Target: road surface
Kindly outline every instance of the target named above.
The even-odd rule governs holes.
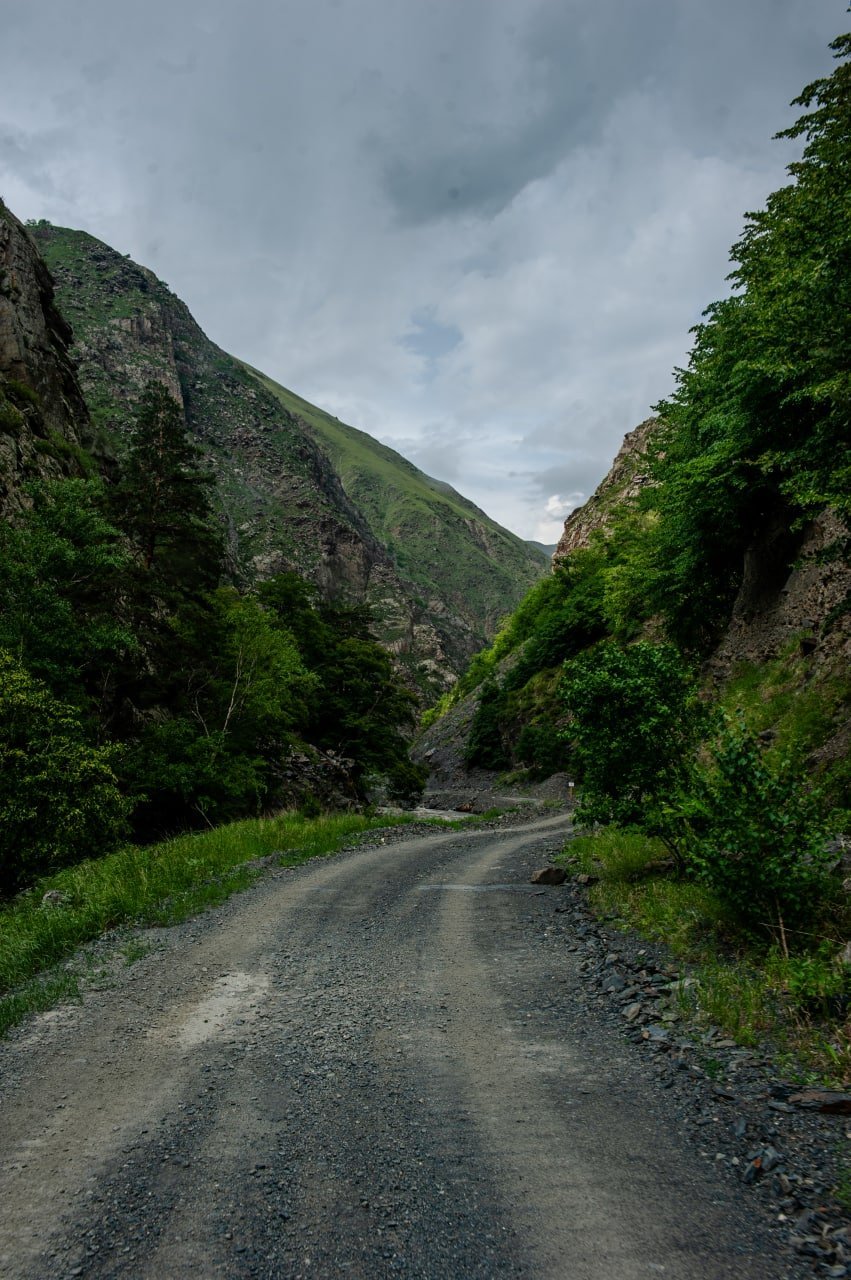
[[[578,961],[552,926],[563,889],[532,886],[528,874],[563,845],[565,818],[549,816],[503,830],[441,831],[268,873],[245,893],[195,921],[142,935],[155,949],[133,965],[112,963],[112,981],[92,983],[83,1003],[37,1018],[0,1047],[0,1273],[7,1277],[418,1277],[427,1280],[520,1276],[580,1280],[699,1280],[793,1275],[745,1201],[701,1160],[672,1124],[640,1054],[612,1028],[594,1025],[576,998]]]

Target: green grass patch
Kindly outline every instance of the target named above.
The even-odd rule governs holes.
[[[581,870],[599,876],[602,881],[625,883],[647,874],[653,866],[665,861],[666,853],[660,842],[638,833],[611,827],[592,835],[578,836],[567,846],[566,855],[578,860]]]
[[[169,925],[225,900],[234,892],[249,886],[260,872],[255,860],[275,855],[280,865],[289,866],[332,853],[375,828],[410,822],[409,817],[371,817],[347,814],[308,818],[287,814],[275,818],[243,821],[142,848],[129,846],[105,857],[80,864],[44,878],[31,889],[0,908],[0,1032],[31,1011],[46,1008],[75,988],[72,975],[52,971],[81,945],[120,925]],[[55,891],[54,901],[42,905],[42,900],[47,891]],[[139,954],[127,954],[128,964]]]
[[[769,1043],[785,1061],[788,1071],[800,1079],[846,1087],[851,1078],[851,972],[837,957],[850,926],[845,913],[833,904],[833,915],[826,915],[820,930],[811,935],[791,936],[789,956],[777,945],[768,947],[743,933],[715,895],[705,886],[678,877],[660,866],[665,852],[657,842],[611,827],[569,841],[560,860],[563,865],[598,876],[588,893],[594,914],[666,946],[694,983],[681,984],[676,994],[681,1013],[703,1025],[713,1025],[747,1048]]]

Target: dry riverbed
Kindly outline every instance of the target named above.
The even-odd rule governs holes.
[[[0,1274],[11,1277],[418,1277],[429,1280],[508,1276],[685,1280],[843,1274],[838,1219],[818,1218],[824,1189],[806,1163],[843,1140],[848,1120],[775,1110],[765,1063],[722,1057],[729,1049],[650,1042],[605,985],[604,969],[640,988],[662,972],[639,943],[618,942],[587,918],[578,889],[531,886],[528,875],[562,847],[567,819],[557,815],[466,831],[389,831],[371,844],[290,870],[271,868],[251,889],[192,922],[138,936],[148,953],[129,966],[109,939],[87,953],[105,977],[88,983],[83,1002],[31,1020],[0,1046]],[[749,1149],[768,1145],[782,1158],[747,1186],[741,1177]],[[805,1237],[828,1238],[833,1254],[799,1252]]]

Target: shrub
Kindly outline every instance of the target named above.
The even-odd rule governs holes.
[[[464,752],[464,762],[467,767],[477,767],[499,770],[510,766],[510,756],[503,740],[501,724],[505,705],[505,692],[492,680],[487,680],[481,687],[478,705],[472,721]]]
[[[114,749],[89,746],[72,709],[53,698],[9,653],[0,649],[0,893],[13,893],[42,874],[83,858],[96,856],[116,845],[124,830],[127,805],[119,794],[112,769]]]
[[[608,822],[637,827],[651,835],[659,835],[676,855],[677,849],[669,814],[670,799],[687,774],[689,761],[704,718],[693,678],[674,647],[640,642],[624,649],[608,642],[566,664],[561,693],[573,720],[567,735],[573,740],[581,774],[582,794],[576,817],[583,822]]]
[[[771,766],[761,751],[759,743],[741,720],[724,720],[704,762],[695,772],[681,805],[692,835],[687,856],[690,868],[748,928],[779,928],[785,949],[785,923],[801,924],[815,914],[826,885],[831,855],[826,850],[824,823],[819,819],[813,796],[804,791],[788,760]]]

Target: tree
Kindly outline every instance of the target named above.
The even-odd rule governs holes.
[[[115,777],[116,749],[89,745],[74,709],[54,698],[9,652],[0,649],[0,894],[14,893],[39,876],[67,864],[110,851],[124,834],[128,806],[119,793]]]
[[[222,537],[214,523],[210,491],[214,479],[200,469],[200,452],[189,439],[181,407],[161,383],[149,382],[142,397],[130,447],[113,500],[118,523],[128,535],[146,572],[154,575],[165,590],[205,590],[218,582],[222,557]]]
[[[679,847],[675,832],[666,816],[667,805],[688,776],[690,762],[704,718],[694,679],[674,647],[641,641],[624,649],[607,642],[565,664],[561,695],[572,720],[566,735],[573,745],[581,775],[582,793],[577,815],[580,821],[632,825],[663,838],[677,856]]]
[[[168,629],[169,643],[159,653],[159,678],[150,688],[151,706],[142,710],[143,726],[127,758],[126,783],[140,805],[136,823],[143,829],[168,830],[195,820],[222,821],[261,810],[273,784],[276,769],[294,734],[307,718],[307,702],[317,683],[305,669],[292,635],[284,628],[275,627],[256,599],[241,596],[232,588],[220,588],[208,596],[186,603],[172,616]]]
[[[707,648],[726,615],[739,583],[744,550],[766,525],[799,525],[828,505],[847,518],[851,510],[851,465],[847,448],[851,400],[851,143],[851,35],[843,35],[831,45],[839,62],[833,74],[808,86],[796,101],[810,110],[780,136],[806,139],[802,159],[789,167],[793,182],[770,195],[764,209],[748,215],[744,234],[732,250],[734,295],[709,307],[696,335],[688,369],[678,371],[675,394],[658,407],[668,428],[657,440],[656,487],[641,498],[659,513],[653,533],[654,565],[646,585],[652,608],[664,617],[674,638],[691,648]]]
[[[402,800],[420,794],[426,773],[411,761],[405,732],[413,725],[416,702],[414,695],[402,685],[385,650],[372,638],[370,609],[360,605],[321,603],[314,606],[315,593],[294,575],[288,573],[260,586],[257,593],[277,625],[293,631],[308,669],[316,679],[302,729],[305,739],[323,750],[354,759],[353,778],[362,797],[367,793],[369,776],[379,775],[386,778],[390,793]]]
[[[29,486],[31,505],[16,524],[0,524],[0,646],[18,656],[34,676],[45,682],[56,697],[106,718],[116,667],[123,663],[136,644],[118,611],[131,560],[115,528],[106,518],[103,486],[96,480],[63,479]]]

